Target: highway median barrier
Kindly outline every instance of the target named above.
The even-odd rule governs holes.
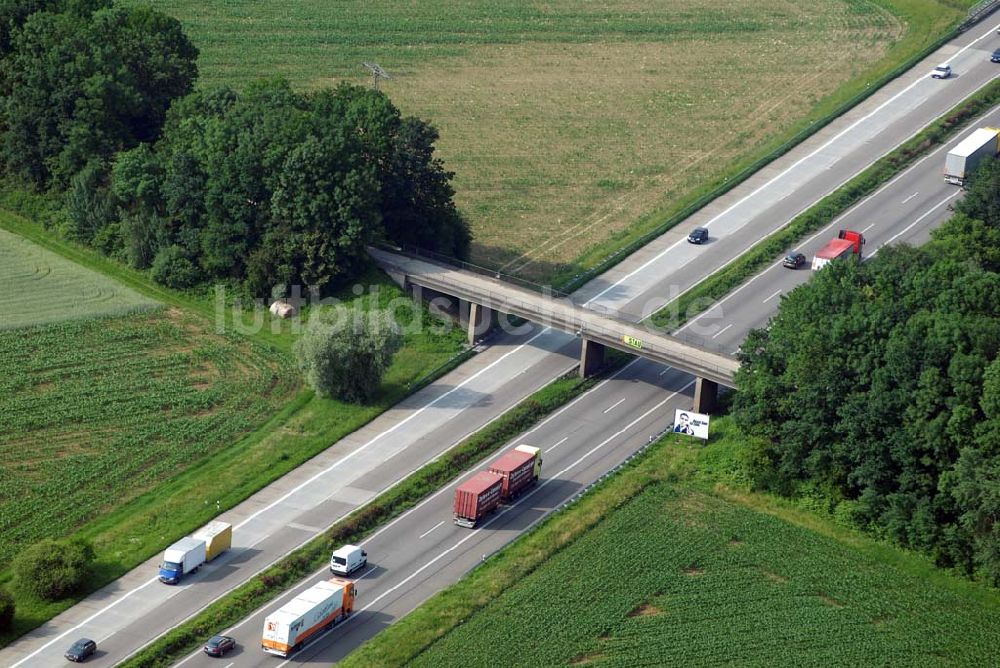
[[[1000,80],[995,80],[964,100],[946,114],[897,148],[884,156],[863,172],[792,220],[789,224],[764,239],[733,262],[702,281],[650,317],[654,325],[673,331],[698,314],[706,310],[737,287],[770,264],[779,260],[782,255],[808,235],[825,226],[925,155],[946,142],[1000,102]]]
[[[583,393],[626,364],[632,356],[614,355],[602,374],[586,379],[579,379],[574,371],[554,381],[518,404],[443,454],[336,523],[322,535],[312,540],[254,576],[250,580],[206,607],[189,620],[163,635],[118,665],[128,668],[149,668],[170,666],[200,647],[212,635],[223,632],[309,576],[326,567],[332,549],[344,543],[359,543],[368,535],[413,507],[478,462],[486,458],[510,440]]]

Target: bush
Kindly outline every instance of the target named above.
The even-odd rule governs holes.
[[[0,631],[8,630],[11,626],[13,621],[15,610],[15,603],[13,597],[6,591],[0,589]]]
[[[200,272],[182,248],[176,244],[160,249],[152,263],[151,274],[154,281],[171,288],[184,289],[196,285],[200,280]]]
[[[312,324],[295,345],[294,351],[307,383],[321,396],[336,397],[346,401],[364,401],[370,399],[378,389],[383,375],[402,344],[402,337],[391,314],[386,311],[373,310],[356,318],[354,313],[345,314],[352,322],[332,324],[324,322]]]
[[[47,539],[30,547],[15,559],[13,566],[15,577],[20,587],[42,599],[52,601],[61,599],[80,589],[89,573],[89,566],[94,557],[93,548],[87,543],[80,541],[63,542]]]

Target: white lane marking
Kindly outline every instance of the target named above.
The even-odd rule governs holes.
[[[733,326],[733,323],[730,323],[730,324],[720,330],[714,334],[711,338],[714,339],[716,338]]]
[[[614,404],[603,411],[603,414],[606,414],[618,406],[625,401],[625,400],[624,396],[623,398]]]
[[[119,630],[115,630],[108,635],[96,641],[98,645],[99,646],[105,642],[111,637],[115,635],[118,631]]]
[[[559,441],[546,449],[543,454],[549,453],[567,441],[568,441],[569,436],[563,438]]]
[[[443,519],[442,521],[435,525],[430,529],[424,533],[419,536],[418,539],[422,539],[423,538],[444,524],[444,523]]]
[[[870,224],[861,231],[862,234],[866,233],[866,232],[875,226],[875,223],[871,223],[873,224]]]
[[[322,529],[315,527],[298,523],[293,522],[287,524],[287,527],[311,533],[319,533]]]
[[[929,209],[909,225],[898,233],[885,242],[877,249],[871,253],[870,257],[874,257],[879,251],[910,230],[926,217],[931,214],[937,209],[946,204],[960,194],[960,191],[957,191]]]
[[[779,289],[762,301],[762,303],[766,303],[775,297],[781,294],[782,290]]]
[[[550,330],[546,326],[527,341],[512,349],[493,362],[416,411],[388,429],[375,436],[366,443],[325,469],[294,488],[272,503],[248,516],[244,521],[234,526],[234,530],[241,528],[261,514],[269,510],[288,499],[292,495],[363,451],[383,437],[393,432],[462,387],[515,353],[528,346],[535,340]],[[154,577],[134,589],[127,592],[118,599],[97,611],[80,623],[63,632],[10,667],[17,668],[68,635],[78,630],[142,589],[157,581],[158,577]],[[222,593],[219,598],[226,594]]]
[[[235,662],[231,662],[224,668],[233,668],[231,667],[235,665]]]
[[[904,204],[910,201],[917,196],[918,196],[919,192],[914,193],[903,200],[902,199],[901,204]]]
[[[665,369],[658,374],[658,376],[662,376],[664,375],[672,369],[672,367],[666,367]]]
[[[360,580],[365,578],[368,574],[372,573],[376,568],[377,567],[373,566],[355,578],[356,580]]]
[[[873,116],[921,83],[926,82],[926,77],[922,76],[877,107],[872,111],[843,130],[811,153],[800,159],[782,172],[717,215],[701,226],[706,228],[738,207],[742,206],[745,202],[773,184],[784,178],[795,170],[804,162],[825,150],[835,142],[852,131],[861,124],[865,123]],[[583,306],[588,306],[593,302],[661,259],[666,254],[687,240],[680,239],[636,269],[615,282],[587,301]],[[994,34],[996,30],[990,30],[951,56],[950,60],[956,59],[959,55],[973,47],[976,43]],[[835,190],[868,167],[866,166],[837,185]]]

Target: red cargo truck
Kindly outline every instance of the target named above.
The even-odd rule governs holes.
[[[488,471],[482,471],[477,473],[471,478],[456,489],[454,505],[454,524],[470,528],[474,528],[478,521],[496,509],[500,503],[501,490],[503,483],[503,478]]]
[[[862,252],[862,245],[866,244],[862,233],[849,230],[839,230],[838,238],[830,241],[821,250],[816,253],[812,263],[812,270],[818,270],[833,260],[850,257],[855,254],[860,260]]]
[[[489,471],[502,477],[501,503],[507,503],[514,499],[526,488],[537,482],[540,471],[541,459],[539,448],[521,445],[503,455],[489,467]]]

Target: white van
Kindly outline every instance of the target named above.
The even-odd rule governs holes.
[[[330,560],[330,570],[335,574],[348,575],[365,566],[367,562],[367,553],[358,546],[350,545],[345,545],[334,551]]]

